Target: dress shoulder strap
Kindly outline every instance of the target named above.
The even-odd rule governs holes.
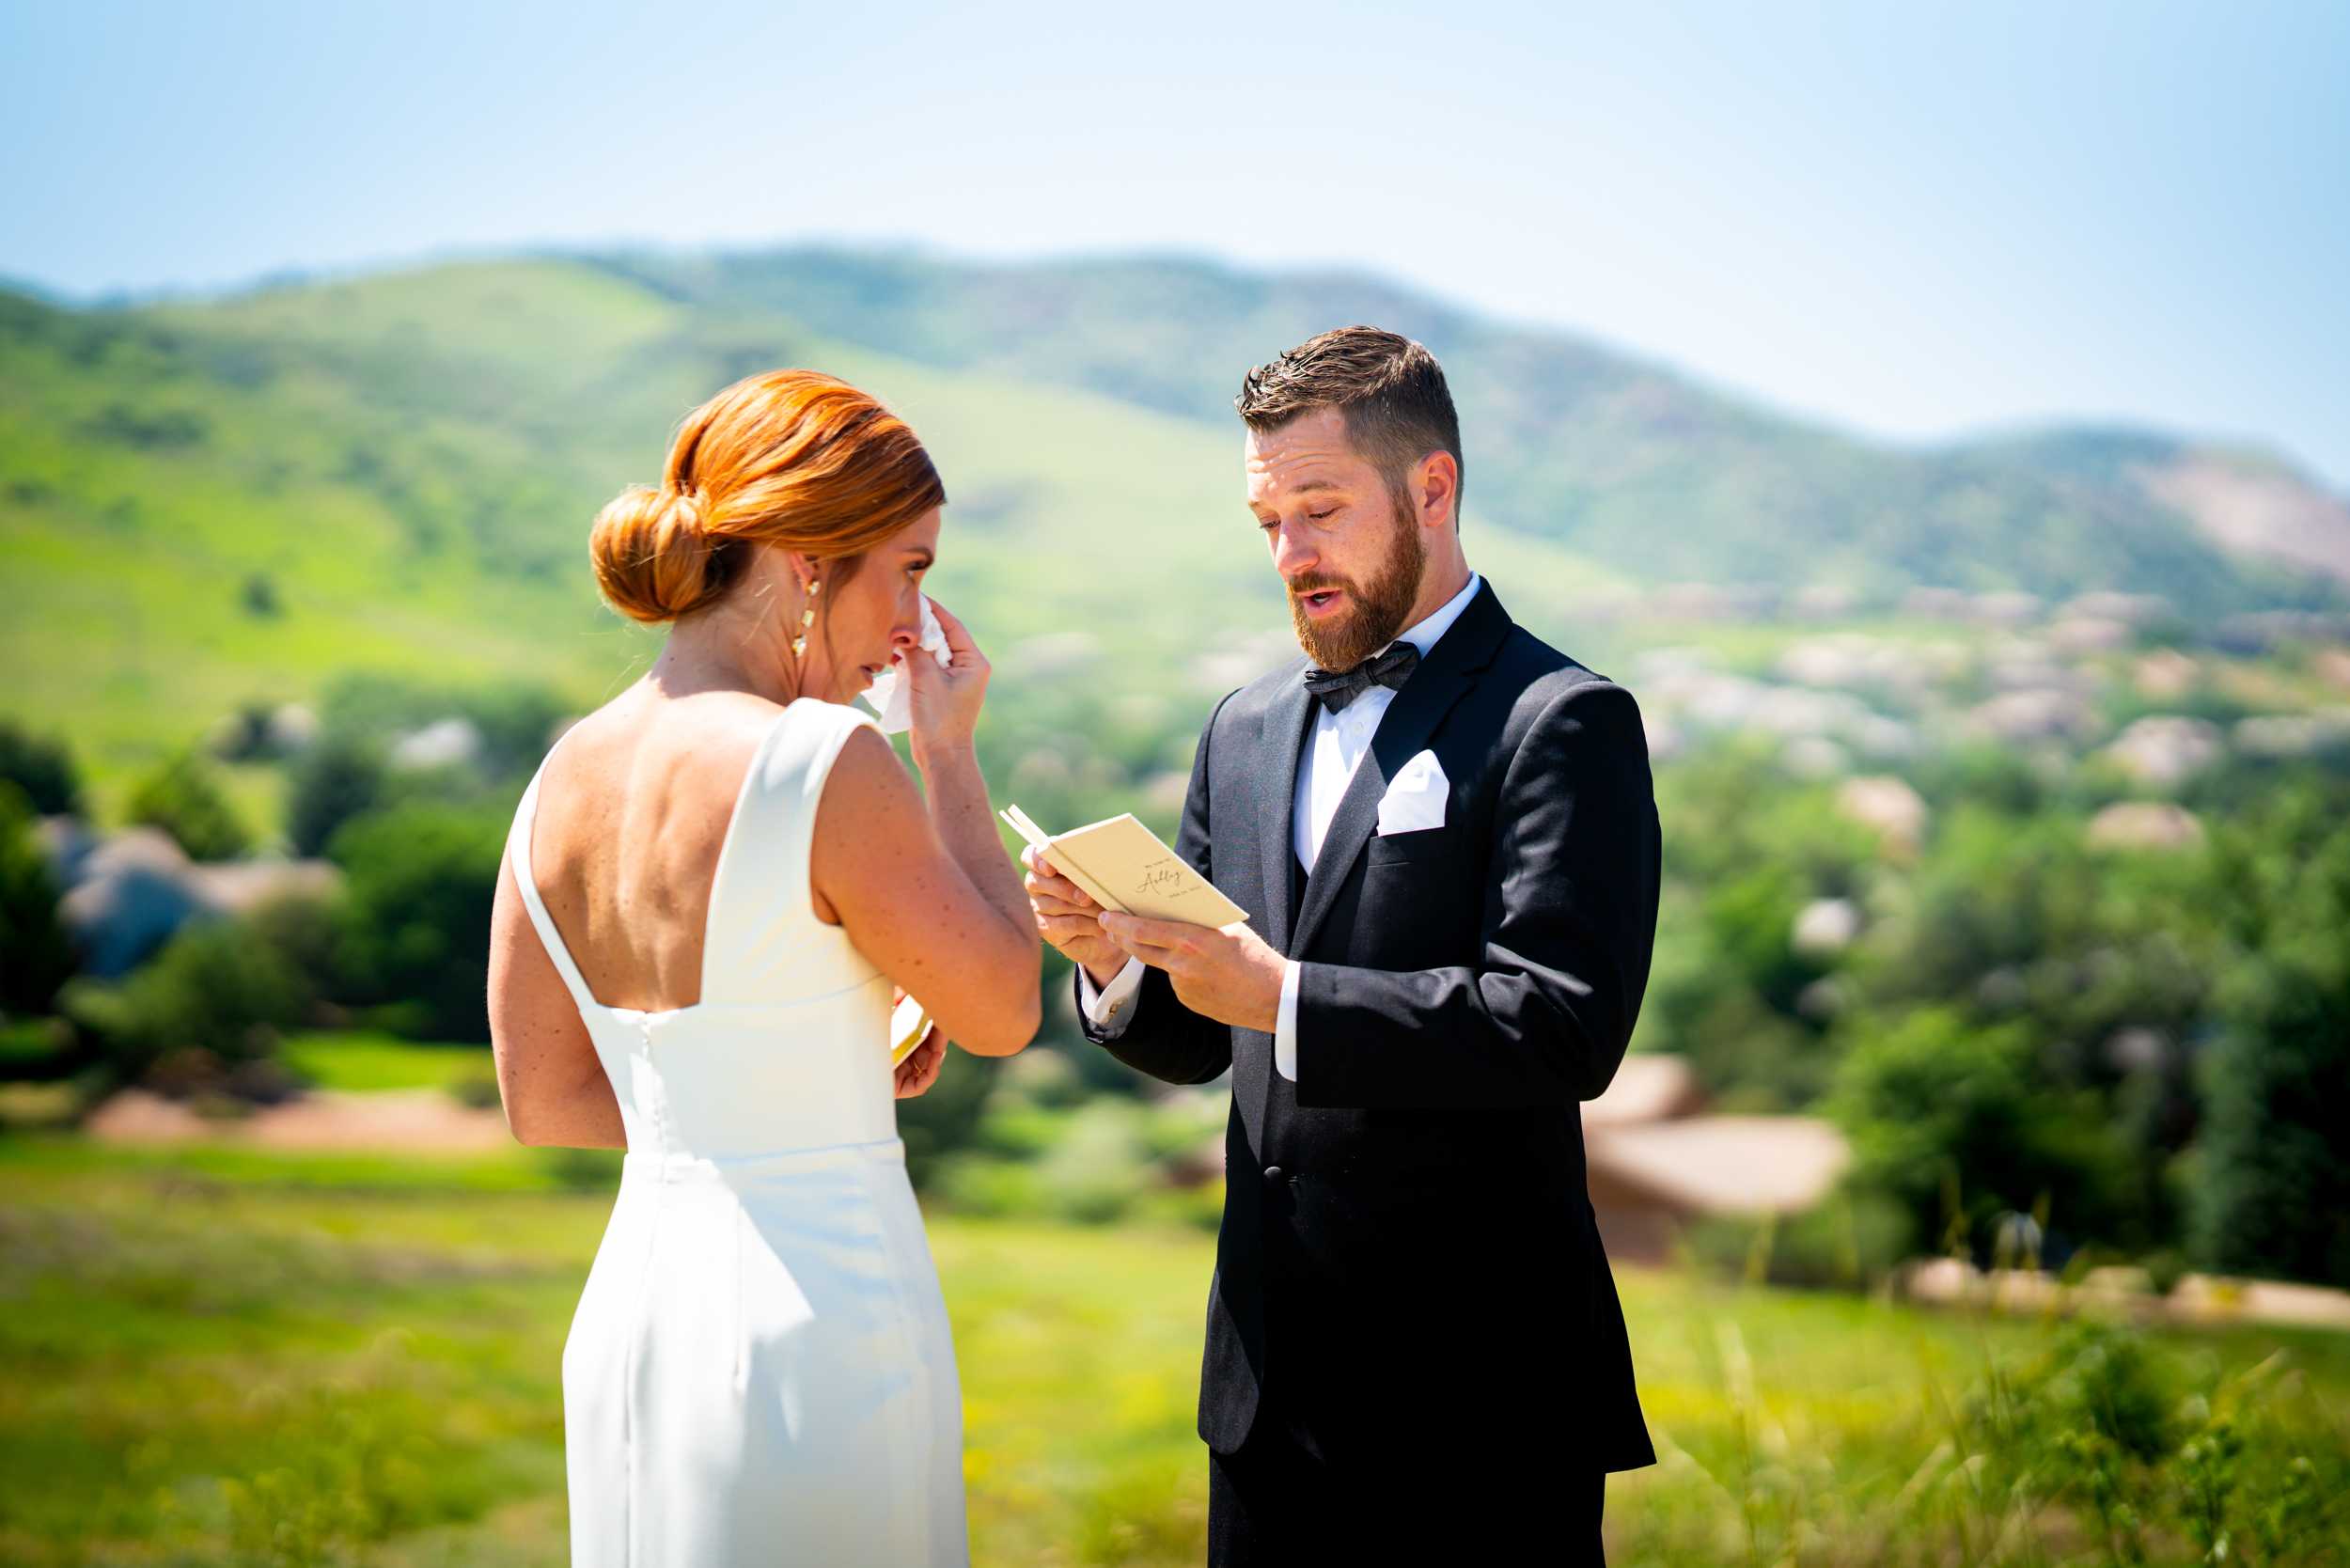
[[[509,856],[525,904],[535,930],[583,1013],[601,1005],[593,996],[551,917],[536,882],[531,860],[531,846],[537,808],[546,764],[544,760],[519,804],[509,843]]]
[[[713,882],[704,959],[704,1000],[733,991],[728,981],[746,965],[763,967],[756,954],[782,931],[800,925],[832,931],[816,920],[811,905],[809,870],[814,826],[828,776],[843,747],[859,729],[878,729],[873,718],[857,708],[802,698],[784,710],[751,761]]]

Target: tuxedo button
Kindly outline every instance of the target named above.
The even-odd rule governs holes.
[[[1263,1173],[1265,1180],[1269,1183],[1278,1183],[1283,1177],[1283,1170],[1277,1165],[1266,1167]]]

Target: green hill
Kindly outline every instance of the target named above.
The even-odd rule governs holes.
[[[550,431],[523,420],[479,420],[478,408],[501,400],[489,372],[499,351],[549,357],[549,380],[575,374],[579,360],[620,357],[660,311],[627,312],[637,291],[567,269],[551,269],[503,294],[529,311],[500,319],[500,290],[448,274],[256,297],[223,306],[69,313],[13,297],[0,302],[0,658],[12,674],[6,706],[40,727],[65,727],[103,765],[200,732],[230,701],[306,696],[327,670],[368,666],[462,681],[511,674],[586,690],[630,656],[629,646],[580,592],[576,528],[567,540],[558,520],[590,503],[617,464],[588,431]],[[651,402],[644,424],[657,433],[665,405]],[[591,325],[603,341],[580,346],[575,333]]]
[[[623,483],[655,478],[671,426],[696,401],[753,368],[795,362],[829,368],[891,400],[936,450],[955,500],[935,591],[964,613],[1014,681],[1060,661],[1106,658],[1129,672],[1111,683],[1192,704],[1202,696],[1190,665],[1201,647],[1260,647],[1285,620],[1238,488],[1232,433],[1079,389],[943,369],[823,339],[783,321],[682,305],[581,264],[556,260],[457,266],[261,292],[220,302],[81,312],[0,295],[0,658],[10,677],[0,713],[70,735],[104,781],[196,738],[236,705],[312,696],[342,671],[372,668],[462,685],[505,679],[545,683],[589,706],[645,662],[657,641],[599,607],[585,565],[587,522]],[[1512,558],[1558,584],[1587,573],[1558,550],[1527,541]]]
[[[1632,576],[1657,582],[1843,586],[1884,600],[1918,584],[2029,592],[2055,600],[2092,588],[2160,593],[2192,615],[2338,601],[2350,575],[2350,516],[2334,501],[2337,578],[2280,569],[2219,547],[2162,490],[2166,474],[2212,456],[2170,437],[2130,432],[2060,432],[2052,438],[1913,451],[1848,438],[1763,411],[1568,336],[1494,323],[1370,280],[1332,274],[1256,274],[1188,260],[1147,259],[991,267],[886,254],[798,250],[701,258],[606,257],[600,264],[688,303],[781,315],[839,338],[936,365],[1085,388],[1226,428],[1241,371],[1317,332],[1356,321],[1385,325],[1425,341],[1445,363],[1464,416],[1468,494],[1480,513],[1524,534],[1555,540]]]
[[[379,670],[460,686],[519,680],[590,706],[644,664],[657,641],[597,606],[583,558],[588,518],[623,483],[654,478],[674,420],[718,387],[754,369],[791,362],[832,369],[892,400],[932,444],[954,500],[936,591],[969,618],[1005,671],[1007,741],[1020,756],[1092,754],[1070,739],[1107,721],[1073,691],[1122,691],[1154,712],[1118,767],[1136,784],[1181,760],[1155,748],[1214,693],[1286,653],[1283,611],[1240,498],[1230,391],[1240,368],[1333,321],[1373,318],[1423,337],[1446,357],[1465,409],[1472,552],[1529,623],[1588,651],[1575,605],[1611,582],[1844,583],[1884,598],[1915,582],[2027,588],[2051,598],[2092,587],[2159,592],[2194,614],[2333,601],[2326,583],[2220,554],[2147,485],[2192,449],[2161,439],[2074,435],[1923,455],[1868,446],[1768,416],[1565,337],[1504,329],[1342,276],[1257,277],[1183,261],[989,269],[829,251],[697,260],[538,259],[474,263],[266,289],[225,299],[80,310],[0,292],[0,714],[70,734],[107,795],[129,772],[197,737],[235,706],[313,697],[344,671]]]

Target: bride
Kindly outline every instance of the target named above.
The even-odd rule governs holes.
[[[512,1131],[524,1143],[626,1149],[620,1191],[564,1350],[563,1379],[573,1563],[691,1568],[744,1564],[937,1565],[965,1562],[959,1387],[947,1319],[890,1103],[930,1087],[951,1040],[982,1056],[1016,1053],[1038,1027],[1038,936],[1020,882],[999,841],[971,741],[990,667],[959,622],[940,609],[952,664],[907,656],[919,792],[881,733],[849,700],[920,638],[922,577],[935,557],[944,489],[918,438],[875,400],[834,378],[791,369],[741,382],[686,419],[659,489],[625,493],[596,520],[591,555],[603,595],[626,616],[674,628],[650,674],[566,734],[521,801],[495,905],[489,999],[500,1087]],[[925,1005],[936,1027],[892,1077],[888,1033],[894,983]]]

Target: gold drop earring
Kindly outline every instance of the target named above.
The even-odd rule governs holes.
[[[817,595],[821,592],[822,584],[820,579],[812,579],[805,588],[807,604],[803,614],[800,632],[791,644],[794,659],[804,658],[809,630],[812,626],[816,614],[814,605]]]

